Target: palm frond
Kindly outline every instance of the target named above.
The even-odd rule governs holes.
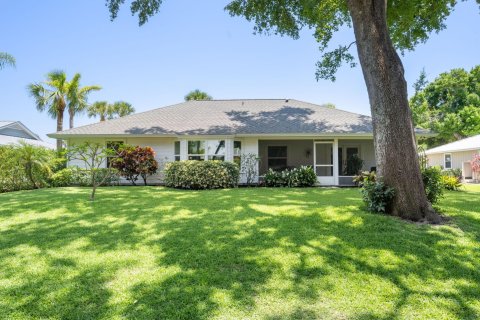
[[[6,67],[7,66],[15,67],[16,63],[16,59],[11,55],[5,52],[0,52],[0,69],[2,69]]]

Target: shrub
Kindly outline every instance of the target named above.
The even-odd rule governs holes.
[[[215,189],[236,187],[238,185],[239,175],[239,167],[236,163],[213,160],[204,161],[190,160],[185,161],[177,161],[166,164],[165,171],[165,184],[169,187],[185,189]]]
[[[62,187],[71,186],[74,182],[75,177],[74,174],[75,174],[74,169],[70,168],[66,168],[58,171],[53,174],[50,178],[50,185],[53,187]]]
[[[443,177],[444,176],[454,177],[457,178],[460,182],[462,178],[462,170],[457,168],[458,169],[451,169],[443,170],[442,173]]]
[[[52,160],[55,155],[53,151],[43,147],[30,145],[25,143],[0,146],[0,192],[5,192],[44,187],[48,185],[48,179],[52,172],[51,166]]]
[[[459,190],[459,189],[462,185],[462,184],[458,178],[454,176],[441,175],[441,182],[443,185],[445,189],[454,191]]]
[[[278,172],[271,169],[268,170],[264,177],[264,182],[267,187],[309,187],[314,186],[317,182],[317,178],[315,172],[313,168],[309,166],[303,166],[290,170],[285,170]]]
[[[442,182],[442,176],[440,168],[436,167],[430,167],[422,169],[422,176],[426,195],[428,200],[433,204],[437,203],[439,199],[443,196],[445,186]]]
[[[134,186],[140,175],[144,181],[144,185],[147,185],[147,176],[157,173],[158,167],[158,163],[155,159],[155,151],[150,147],[146,147],[123,145],[117,152],[116,157],[112,159],[112,167],[118,170],[120,174],[130,181]]]
[[[357,186],[362,187],[364,183],[369,182],[376,182],[376,172],[374,171],[363,171],[358,175],[354,177],[353,181]]]
[[[367,206],[368,210],[372,212],[379,213],[386,213],[390,212],[391,205],[395,192],[393,188],[387,186],[381,181],[377,181],[365,180],[362,184],[361,191],[363,200]]]

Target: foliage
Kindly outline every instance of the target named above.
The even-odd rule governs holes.
[[[379,213],[389,213],[391,206],[395,193],[394,189],[385,185],[382,181],[374,181],[367,179],[362,182],[361,187],[361,191],[363,200],[367,206],[368,210],[372,212]]]
[[[0,52],[0,70],[6,67],[7,66],[15,67],[16,63],[16,59],[10,54],[6,52]]]
[[[0,146],[0,192],[5,192],[26,189],[34,189],[48,186],[48,181],[57,160],[53,151],[43,147],[30,145],[22,142],[20,144]]]
[[[146,147],[122,145],[116,153],[116,156],[112,160],[112,167],[118,170],[119,174],[123,176],[135,186],[139,176],[143,179],[145,185],[147,185],[147,177],[156,173],[159,167],[158,163],[155,159],[155,151],[150,147]]]
[[[357,186],[362,187],[364,183],[375,182],[376,182],[376,172],[374,171],[364,171],[354,177],[353,181]]]
[[[88,107],[87,113],[89,117],[99,117],[101,121],[110,120],[115,118],[122,117],[135,113],[135,108],[130,104],[126,102],[122,101],[118,101],[112,104],[111,104],[106,101],[97,101]]]
[[[90,201],[95,201],[95,194],[97,187],[102,185],[111,180],[118,173],[113,169],[111,167],[103,168],[107,161],[107,158],[115,156],[115,150],[109,149],[98,143],[88,141],[81,144],[75,145],[71,145],[67,151],[67,158],[70,160],[76,160],[82,163],[82,167],[86,170],[83,171],[86,175],[89,182],[92,188],[90,196]]]
[[[461,181],[456,177],[452,176],[442,175],[441,178],[441,182],[446,190],[456,191],[459,190],[462,185]]]
[[[37,110],[41,112],[46,111],[52,118],[57,120],[57,131],[63,131],[64,110],[68,108],[70,115],[70,123],[73,127],[73,117],[76,113],[81,112],[85,109],[87,102],[87,96],[91,91],[101,89],[97,86],[79,87],[80,74],[75,74],[71,81],[67,81],[66,73],[62,71],[53,71],[47,74],[47,80],[41,83],[30,83],[27,88],[30,96],[34,99]],[[57,139],[57,151],[62,150],[62,143],[60,139]]]
[[[354,154],[347,158],[346,163],[346,169],[345,171],[347,176],[356,175],[361,171],[361,170],[364,164],[364,161],[356,154]]]
[[[330,52],[325,52],[335,33],[344,27],[351,27],[351,20],[346,1],[330,0],[326,1],[260,0],[233,0],[225,7],[231,16],[242,16],[254,23],[254,33],[274,34],[285,35],[298,40],[303,28],[313,29],[315,38],[323,55],[322,60],[317,65],[317,77],[334,80],[334,75],[344,61],[351,66],[355,66],[355,62],[351,51],[352,43],[342,45]],[[406,0],[402,1],[387,1],[387,21],[390,36],[394,46],[401,51],[408,50],[413,50],[416,45],[426,42],[431,32],[438,32],[446,27],[444,22],[452,11],[456,2],[449,0],[432,1],[428,0]],[[150,17],[158,13],[163,0],[133,0],[130,5],[131,15],[137,15],[141,26],[147,22]],[[106,0],[111,19],[115,19],[124,0]]]
[[[257,178],[258,174],[258,165],[260,161],[260,159],[257,155],[252,153],[247,153],[249,154],[242,154],[240,158],[240,174],[245,177],[245,181],[247,186],[249,186],[253,184]]]
[[[231,162],[212,160],[207,161],[187,160],[167,163],[165,169],[165,185],[169,187],[184,189],[208,189],[231,188],[238,186],[239,176],[239,169],[237,164]]]
[[[212,97],[205,92],[202,91],[198,89],[194,89],[196,90],[191,91],[184,97],[185,101],[198,100],[212,100]]]
[[[427,139],[427,143],[432,146],[457,140],[480,133],[480,65],[473,68],[469,71],[462,69],[452,69],[451,71],[440,74],[433,82],[429,83],[426,80],[426,75],[423,71],[414,86],[415,90],[415,94],[410,100],[410,106],[412,110],[413,119],[416,126],[432,130],[440,134],[436,137]]]
[[[439,199],[443,197],[445,187],[442,178],[441,169],[437,167],[428,167],[423,169],[422,170],[422,176],[426,195],[428,200],[433,204],[438,203]]]
[[[317,177],[314,170],[311,166],[300,166],[302,167],[291,169],[292,170],[287,169],[279,172],[271,169],[268,170],[264,177],[264,181],[266,186],[271,187],[310,187],[314,186],[317,182]]]
[[[53,187],[65,187],[74,185],[75,179],[75,169],[69,167],[60,170],[52,174],[50,178],[50,185]]]
[[[445,189],[454,191],[459,190],[459,189],[462,185],[461,180],[462,182],[462,170],[458,168],[454,169],[441,170],[442,178],[442,185],[443,183]]]
[[[458,168],[452,169],[454,168],[450,169],[442,170],[442,175],[450,177],[454,177],[461,181],[462,177],[462,170]]]

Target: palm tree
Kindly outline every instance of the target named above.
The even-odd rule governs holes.
[[[89,94],[93,91],[97,91],[101,89],[101,87],[97,85],[88,86],[80,87],[80,81],[81,75],[77,72],[72,79],[69,84],[68,96],[68,100],[69,126],[70,129],[74,127],[74,119],[75,115],[85,112],[88,107],[88,103],[87,99]]]
[[[119,102],[115,102],[112,107],[113,109],[113,113],[114,115],[118,115],[118,117],[123,117],[127,115],[133,114],[135,111],[134,107],[129,103],[122,101],[117,101]]]
[[[34,98],[37,110],[41,112],[46,111],[52,118],[57,120],[57,132],[62,131],[63,129],[63,124],[64,112],[67,105],[67,97],[69,89],[69,84],[66,78],[65,72],[61,71],[53,71],[47,74],[47,81],[40,83],[32,83],[27,86],[30,96]],[[57,138],[57,151],[61,151],[62,147],[62,140]]]
[[[198,100],[212,100],[212,97],[205,92],[201,91],[198,89],[197,89],[190,92],[184,97],[185,101]]]
[[[126,102],[122,101],[115,102],[114,104],[110,104],[106,101],[99,101],[92,104],[88,109],[88,117],[100,117],[100,121],[104,121],[108,119],[113,119],[117,117],[122,117],[131,114],[135,112],[135,110],[132,105]]]
[[[87,111],[88,117],[95,117],[99,116],[100,117],[100,121],[105,121],[107,117],[109,117],[110,111],[111,113],[111,108],[107,101],[98,101],[89,106]]]
[[[11,55],[5,52],[0,52],[0,70],[7,66],[10,66],[15,67],[16,62],[15,58]]]
[[[51,172],[50,168],[49,163],[52,158],[52,154],[51,151],[45,148],[28,144],[22,141],[19,145],[15,147],[18,157],[19,163],[23,168],[28,179],[32,183],[32,187],[35,189],[39,188],[40,184],[43,182],[41,176],[42,176],[41,172]]]

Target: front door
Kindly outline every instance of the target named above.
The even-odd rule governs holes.
[[[314,166],[318,181],[322,185],[335,185],[335,180],[334,173],[337,167],[334,162],[334,156],[333,151],[334,147],[334,143],[329,141],[314,142]]]

